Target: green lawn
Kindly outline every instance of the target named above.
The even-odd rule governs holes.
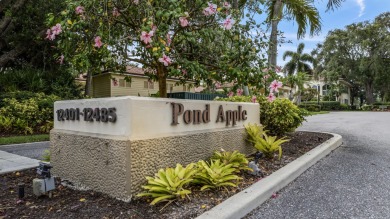
[[[49,141],[49,134],[43,134],[39,135],[21,136],[2,137],[0,137],[0,145],[12,144],[27,143],[32,142]]]
[[[326,114],[330,112],[328,111],[322,111],[318,112],[309,112],[311,116],[312,115],[323,114]]]

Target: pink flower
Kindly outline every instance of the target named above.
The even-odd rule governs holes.
[[[120,14],[119,10],[115,7],[114,8],[112,13],[114,17],[118,17]]]
[[[207,16],[212,15],[216,13],[217,13],[217,5],[210,2],[208,3],[208,7],[207,7],[203,10],[203,14]]]
[[[281,88],[283,86],[282,82],[278,82],[277,80],[274,80],[269,87],[270,87],[270,92],[278,92],[278,88]]]
[[[169,58],[171,57],[169,57],[164,54],[163,53],[163,57],[161,58],[159,58],[159,62],[161,62],[165,65],[163,66],[167,66],[172,63],[171,59]]]
[[[172,41],[170,35],[171,34],[167,34],[166,36],[167,46],[169,46],[170,45]]]
[[[95,41],[94,47],[100,48],[103,44],[101,41],[101,37],[100,36],[96,36],[98,37],[95,37],[94,41]]]
[[[216,89],[220,89],[221,87],[221,83],[217,82],[215,84]]]
[[[280,66],[276,66],[275,68],[275,72],[280,73],[282,69],[282,67]]]
[[[229,15],[223,23],[223,25],[224,29],[229,30],[233,27],[232,26],[235,22],[234,20],[230,18],[230,17]]]
[[[183,28],[184,27],[188,26],[188,21],[186,17],[181,17],[179,18],[180,24]]]
[[[236,94],[237,92],[237,96],[241,96],[243,94],[243,90],[239,88],[238,90],[237,88]]]
[[[263,76],[264,79],[268,79],[270,76],[271,75],[267,74]]]
[[[133,0],[134,4],[138,5],[139,4],[139,0]]]
[[[252,96],[251,101],[251,102],[256,103],[256,98],[257,100],[256,96]]]
[[[55,38],[55,34],[52,34],[51,29],[48,29],[46,33],[46,35],[45,39],[52,40],[56,39]]]
[[[62,65],[64,60],[64,56],[62,53],[61,55],[58,59],[58,62]]]
[[[228,2],[224,2],[223,5],[224,8],[228,10],[231,8],[231,4]]]
[[[77,6],[75,10],[76,14],[83,14],[85,9],[84,8],[83,6]]]
[[[183,69],[181,71],[183,75],[186,75],[187,74],[187,70]]]
[[[272,93],[270,93],[267,98],[267,99],[269,102],[273,102],[276,98],[274,94]]]
[[[234,92],[232,91],[231,90],[228,94],[228,97],[233,97],[234,96]]]
[[[268,73],[269,69],[268,68],[264,68],[263,70],[262,68],[262,72],[267,73]]]
[[[152,42],[151,36],[152,37],[154,35],[154,31],[151,31],[148,33],[144,31],[142,31],[141,36],[141,41],[142,41],[146,44],[150,44],[148,43]]]
[[[157,30],[157,26],[155,25],[153,25],[152,28],[153,33]]]
[[[62,32],[61,25],[62,24],[57,23],[56,25],[51,28],[52,34],[57,35],[58,35]]]

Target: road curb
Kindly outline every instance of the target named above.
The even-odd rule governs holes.
[[[41,141],[37,142],[33,142],[25,143],[14,144],[10,144],[0,145],[0,149],[2,147],[10,147],[24,145],[36,144],[43,143],[50,143],[50,141]]]
[[[340,135],[332,133],[326,133],[333,135],[333,137],[280,169],[276,171],[269,176],[256,183],[244,190],[231,197],[215,207],[196,218],[199,219],[235,219],[244,217],[246,215],[266,201],[276,192],[280,190],[293,181],[310,167],[342,144],[342,138]]]

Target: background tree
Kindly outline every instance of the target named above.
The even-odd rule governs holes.
[[[307,63],[313,63],[314,59],[311,55],[307,53],[303,53],[304,47],[305,47],[304,43],[299,43],[298,47],[296,52],[290,51],[286,51],[283,55],[283,61],[285,61],[287,57],[291,57],[290,61],[286,63],[284,67],[284,71],[290,76],[294,75],[296,72],[300,72],[312,75],[312,67]]]
[[[259,58],[259,54],[264,45],[260,37],[250,35],[257,24],[250,17],[245,24],[239,24],[243,11],[256,13],[259,7],[257,2],[249,4],[239,2],[238,8],[233,8],[230,3],[219,1],[210,2],[169,0],[157,1],[126,1],[122,0],[106,2],[81,0],[82,1],[66,1],[67,8],[58,14],[52,14],[48,20],[51,25],[61,25],[61,33],[55,34],[54,39],[64,56],[64,60],[80,71],[89,73],[89,79],[92,74],[97,74],[105,70],[114,71],[124,69],[125,65],[134,64],[144,68],[151,79],[159,82],[159,95],[166,98],[166,77],[174,77],[180,79],[183,84],[187,79],[195,80],[198,85],[201,80],[208,83],[228,81],[236,84],[247,85],[251,76],[257,73],[255,66],[259,62],[264,62]],[[53,36],[50,31],[48,37]]]
[[[304,36],[308,27],[309,27],[310,31],[309,30],[310,35],[315,34],[321,30],[321,26],[320,17],[318,11],[314,6],[312,0],[291,0],[287,1],[279,0],[266,0],[267,21],[271,28],[270,41],[268,51],[268,64],[271,66],[277,66],[277,48],[278,42],[277,38],[278,32],[278,25],[280,21],[284,18],[295,20],[298,26],[297,35],[298,40]],[[328,0],[327,6],[327,10],[333,9],[340,6],[344,0]]]
[[[17,0],[13,1],[9,0],[4,0],[0,2],[0,95],[9,92],[20,91],[43,92],[47,94],[54,94],[64,98],[70,99],[80,97],[80,90],[74,82],[74,76],[69,70],[67,65],[61,65],[56,48],[52,48],[52,44],[43,39],[47,28],[46,21],[46,14],[50,12],[60,12],[64,5],[63,1],[55,0],[51,1],[35,0]]]
[[[390,22],[390,13],[385,13],[380,15],[372,22],[362,22],[349,25],[344,29],[338,29],[330,32],[319,50],[318,58],[322,64],[322,71],[319,73],[331,81],[336,81],[341,78],[360,88],[357,90],[364,90],[366,102],[369,104],[373,103],[375,100],[374,94],[386,92],[386,87],[382,85],[390,83],[388,75],[388,62],[390,59],[389,53],[390,49],[389,36]]]

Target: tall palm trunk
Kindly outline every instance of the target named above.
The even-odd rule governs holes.
[[[277,64],[277,46],[278,42],[277,37],[278,29],[278,25],[282,17],[283,4],[282,0],[275,0],[276,2],[273,9],[274,13],[274,16],[271,21],[271,32],[269,44],[268,57],[268,66],[271,67],[275,67]]]

